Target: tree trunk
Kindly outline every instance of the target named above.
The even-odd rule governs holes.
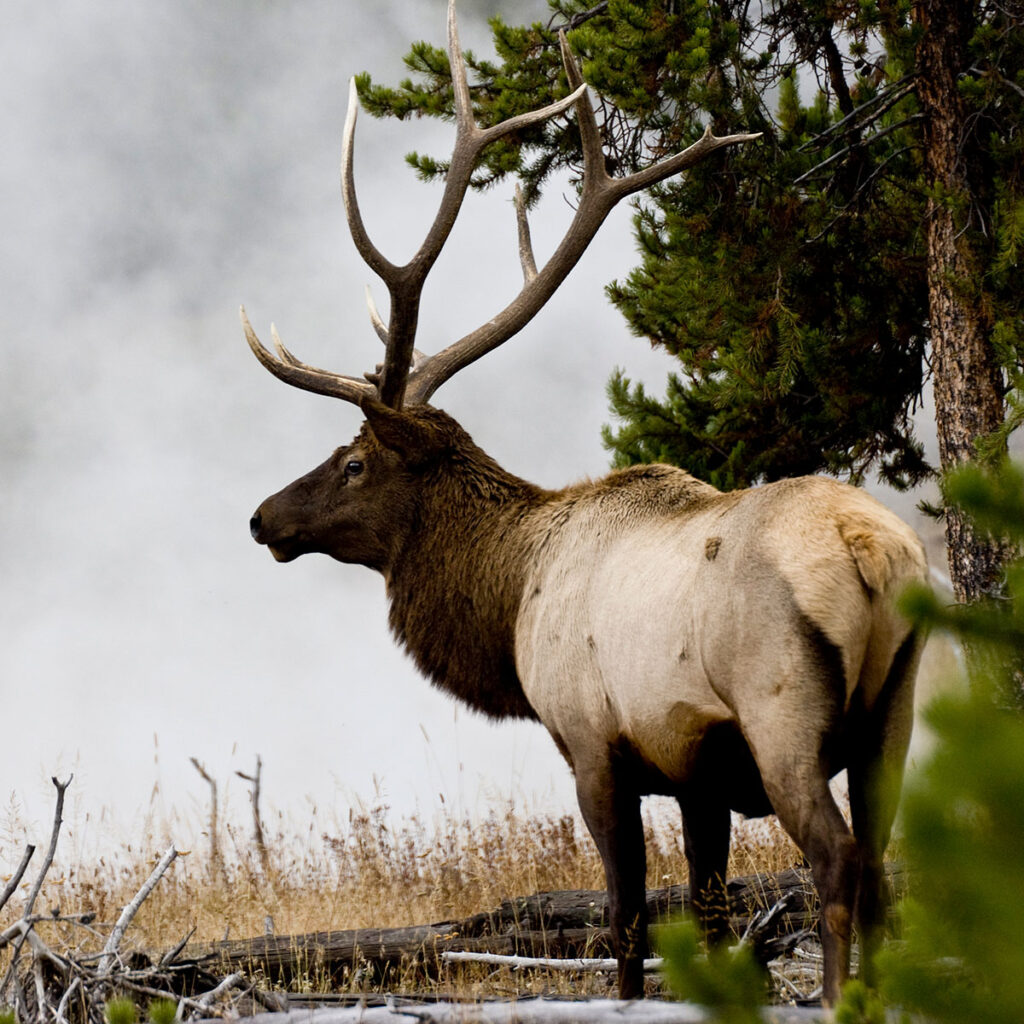
[[[927,211],[927,271],[935,403],[941,469],[945,472],[975,457],[975,441],[999,428],[1004,419],[1005,377],[990,340],[980,289],[980,272],[970,243],[977,216],[984,204],[982,183],[977,180],[982,165],[976,139],[968,123],[958,87],[958,77],[969,65],[968,44],[977,13],[977,4],[968,0],[917,0],[916,15],[924,31],[918,49],[918,97],[925,115],[924,156],[929,185],[933,191]],[[1012,548],[979,532],[957,509],[947,508],[945,517],[947,550],[951,580],[957,602],[972,602],[996,592]]]

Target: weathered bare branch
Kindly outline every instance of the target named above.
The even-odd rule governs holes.
[[[238,971],[225,977],[219,984],[196,1000],[199,1008],[207,1008],[219,998],[244,981],[244,975]]]
[[[912,74],[903,77],[877,93],[838,121],[824,129],[798,148],[797,152],[801,152],[824,145],[833,135],[849,128],[851,122],[857,122],[856,127],[862,129],[877,121],[897,103],[914,90],[913,80],[916,75]]]
[[[67,1008],[72,998],[81,986],[81,977],[75,976],[62,995],[55,1012],[55,1017],[58,1024],[68,1024],[68,1020],[66,1014]]]
[[[54,818],[48,850],[40,870],[26,900],[23,912],[23,918],[31,917],[35,902],[41,889],[43,882],[52,864],[56,849],[62,821],[65,793],[74,778],[72,774],[65,783],[60,782],[55,776],[50,779],[57,791]]]
[[[34,845],[28,844],[24,852],[21,862],[11,877],[0,895],[0,911],[4,907],[18,886],[36,849]]]
[[[173,845],[167,849],[154,869],[135,896],[123,909],[105,945],[97,972],[102,975],[110,972],[117,958],[119,946],[125,932],[144,901],[179,854]]]
[[[867,138],[861,139],[852,145],[844,147],[831,155],[794,180],[793,184],[798,184],[806,180],[844,157],[854,149],[863,146],[869,145],[910,124],[923,119],[925,115],[917,113],[879,131]]]
[[[189,759],[197,771],[210,787],[211,793],[211,805],[209,825],[210,859],[210,870],[212,875],[224,877],[225,872],[224,863],[220,845],[220,835],[217,781],[206,771],[204,765],[194,756]]]
[[[469,952],[448,951],[441,954],[441,961],[445,963],[479,963],[487,965],[502,966],[512,969],[545,969],[568,973],[615,972],[617,968],[617,960],[610,958],[569,958],[535,957]],[[660,971],[664,962],[660,957],[644,959],[644,971],[650,973]]]
[[[240,771],[236,771],[236,775],[251,784],[250,797],[253,812],[254,824],[253,838],[259,855],[261,866],[265,874],[269,875],[270,869],[269,854],[267,849],[259,807],[261,787],[262,761],[260,755],[257,755],[255,774],[249,775]]]

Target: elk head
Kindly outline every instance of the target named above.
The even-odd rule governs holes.
[[[401,412],[368,395],[359,402],[367,421],[352,443],[336,450],[327,460],[265,501],[251,518],[250,529],[254,540],[268,546],[276,560],[284,562],[310,552],[326,553],[340,561],[361,564],[385,573],[403,547],[415,519],[415,497],[425,473],[449,451],[462,432],[448,416],[427,406],[413,406]]]
[[[410,261],[401,267],[385,258],[369,239],[360,214],[354,186],[353,145],[358,104],[355,83],[351,82],[342,156],[342,192],[351,235],[363,260],[384,281],[390,296],[389,322],[385,325],[367,292],[371,321],[386,350],[378,370],[357,378],[322,370],[301,362],[286,349],[272,325],[271,333],[276,355],[263,346],[241,309],[242,322],[251,351],[270,372],[292,386],[358,404],[368,418],[356,440],[315,469],[263,503],[251,520],[252,535],[283,562],[313,550],[383,570],[400,540],[405,511],[414,500],[410,487],[419,469],[445,449],[437,421],[422,415],[435,391],[454,374],[512,337],[537,314],[580,258],[610,210],[620,200],[697,163],[715,150],[759,137],[748,133],[715,138],[710,131],[687,149],[624,178],[608,175],[597,123],[579,70],[569,51],[564,32],[560,34],[561,55],[572,93],[555,103],[484,129],[475,124],[452,0],[448,2],[448,48],[454,95],[456,139],[440,207],[423,243]],[[580,200],[568,231],[545,265],[537,270],[521,193],[515,193],[523,287],[499,315],[432,356],[425,356],[414,348],[420,298],[424,283],[452,229],[480,155],[487,145],[513,132],[567,112],[574,107],[581,135],[584,164]]]

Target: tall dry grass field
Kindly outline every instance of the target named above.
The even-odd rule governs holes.
[[[179,857],[143,905],[122,948],[164,952],[191,932],[193,943],[259,936],[271,929],[278,935],[368,927],[396,927],[458,919],[496,907],[503,899],[553,889],[603,889],[603,872],[594,844],[577,816],[534,812],[510,803],[477,820],[440,812],[431,822],[418,817],[395,819],[384,804],[355,809],[326,828],[315,819],[305,832],[287,827],[282,815],[263,823],[264,841],[262,852],[254,840],[251,820],[217,825],[216,834],[194,821],[188,829],[177,818],[177,832],[194,835],[188,856]],[[36,912],[93,913],[95,934],[68,924],[43,922],[39,930],[57,947],[85,951],[102,948],[103,936],[148,876],[175,831],[166,820],[158,828],[149,820],[136,838],[92,857],[76,855],[72,821],[36,904]],[[730,875],[777,871],[800,862],[800,855],[772,819],[735,824]],[[649,888],[687,881],[678,813],[667,801],[645,805]],[[480,995],[488,972],[469,972],[459,981],[443,979],[445,989]],[[0,852],[8,862],[16,859],[24,845],[17,837],[17,823],[7,825]],[[22,913],[17,894],[0,915],[0,930]],[[41,848],[21,887],[21,901],[41,861]],[[299,983],[315,988],[319,980],[305,977]]]

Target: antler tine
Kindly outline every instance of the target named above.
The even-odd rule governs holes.
[[[633,194],[676,174],[696,164],[712,153],[722,148],[759,139],[763,133],[741,133],[724,136],[715,136],[709,124],[701,138],[682,151],[623,178],[609,178],[609,187],[615,194],[615,201],[625,196]]]
[[[585,85],[579,68],[569,48],[565,30],[559,30],[559,43],[560,53],[569,84],[576,90],[579,100],[576,104],[576,115],[584,161],[584,187],[600,187],[609,179],[605,167],[603,147],[593,108],[585,94]]]
[[[375,390],[368,382],[322,370],[299,361],[285,348],[278,335],[276,329],[272,327],[272,336],[278,355],[271,353],[259,339],[252,327],[244,308],[240,306],[239,315],[248,344],[258,361],[275,376],[286,383],[307,391],[341,399],[358,405],[361,399],[375,394]]]
[[[447,28],[449,63],[452,80],[454,105],[458,124],[466,129],[475,127],[472,110],[467,74],[459,39],[454,0],[449,0],[447,11]]]
[[[583,95],[585,88],[582,84],[573,94],[540,110],[519,115],[488,129],[480,129],[474,121],[465,62],[459,41],[454,0],[448,0],[448,33],[449,55],[456,112],[456,138],[446,178],[443,196],[434,220],[421,246],[407,265],[398,268],[386,262],[367,240],[359,246],[362,253],[364,244],[376,263],[369,264],[386,283],[391,296],[391,311],[388,328],[387,352],[380,375],[380,399],[396,408],[402,404],[414,356],[414,345],[420,298],[424,282],[449,236],[463,201],[480,153],[487,145],[512,132],[564,112]],[[350,172],[345,187],[353,188]],[[362,231],[362,222],[357,220],[357,228]]]
[[[374,300],[370,286],[368,284],[365,289],[365,297],[372,326],[379,339],[386,345],[388,344],[388,331],[387,327],[379,313]]]
[[[514,197],[517,225],[518,242],[520,261],[524,278],[524,283],[528,283],[537,276],[537,269],[522,189],[517,183],[515,187]]]
[[[361,257],[372,270],[386,281],[398,269],[381,254],[371,241],[365,228],[359,208],[354,182],[353,159],[355,130],[359,105],[355,78],[351,78],[349,88],[349,97],[343,136],[341,171],[342,193],[346,216],[351,236]]]
[[[388,342],[388,330],[376,306],[371,289],[367,286],[365,292],[366,301],[372,325],[379,338],[386,346]],[[413,351],[412,366],[418,366],[428,357],[422,352],[414,347]],[[374,384],[379,380],[379,373],[382,368],[382,363],[374,375]]]

